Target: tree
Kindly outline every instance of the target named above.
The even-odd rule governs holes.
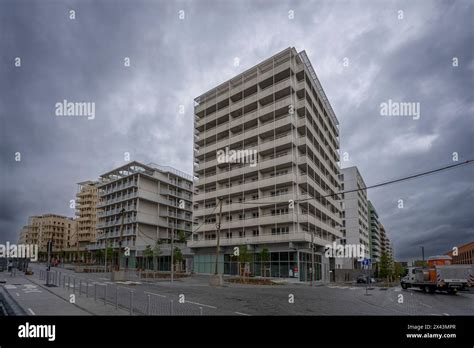
[[[145,268],[148,269],[149,267],[149,261],[150,257],[153,257],[153,250],[152,250],[150,245],[147,245],[143,253],[143,255],[145,259]]]
[[[183,255],[181,251],[178,247],[175,247],[174,250],[173,259],[173,263],[176,264],[180,264],[183,260]]]
[[[417,261],[414,261],[414,266],[417,267],[427,267],[428,265],[426,261],[419,260],[415,260]]]
[[[182,230],[181,229],[178,233],[178,242],[181,243],[186,243],[186,235],[184,231]]]
[[[389,278],[393,275],[393,270],[391,257],[385,252],[382,252],[380,260],[380,264],[379,275],[381,278],[385,278],[388,282]]]
[[[399,262],[395,262],[394,265],[394,275],[397,280],[402,277],[405,276],[406,272],[405,266],[404,268]]]
[[[261,263],[261,275],[264,277],[266,277],[266,266],[265,268],[266,263],[270,261],[270,254],[268,249],[264,247],[258,255],[258,258]]]
[[[102,260],[102,257],[103,259],[105,253],[100,249],[98,249],[98,251],[97,249],[95,253],[96,263],[98,260]]]
[[[159,256],[160,256],[162,252],[161,251],[160,241],[157,241],[153,249],[153,256],[154,256],[156,261],[158,261],[153,265],[155,266],[157,265],[159,260]],[[156,270],[159,270],[159,267],[154,267],[156,272]]]
[[[242,245],[244,246],[239,246],[239,253],[238,257],[239,265],[239,273],[241,277],[242,275],[243,272],[244,274],[244,279],[245,277],[245,269],[246,265],[252,261],[252,254],[250,254],[246,245]],[[241,266],[242,262],[244,265],[244,270],[242,273]],[[250,269],[250,264],[249,267]]]

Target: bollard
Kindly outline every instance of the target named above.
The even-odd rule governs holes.
[[[118,310],[118,295],[119,289],[117,285],[116,289],[115,302],[116,310]]]
[[[130,315],[133,315],[133,291],[130,291]]]
[[[200,310],[200,314],[202,317],[203,313],[203,308],[201,307],[199,307]]]
[[[105,284],[104,297],[104,305],[106,305],[107,291],[107,284]]]
[[[151,311],[150,304],[151,301],[150,294],[147,294],[147,315],[151,315]]]
[[[170,315],[173,315],[173,300],[170,300]]]

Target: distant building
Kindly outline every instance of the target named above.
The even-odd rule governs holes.
[[[444,254],[452,257],[452,263],[455,264],[474,264],[474,241],[468,243],[457,247],[457,255],[456,257],[453,253],[453,249],[448,252]]]
[[[55,214],[46,214],[38,216],[31,216],[28,223],[26,235],[28,244],[37,244],[38,246],[39,256],[40,260],[47,261],[47,245],[48,241],[52,241],[52,252],[51,257],[58,258],[64,258],[65,249],[71,246],[74,242],[74,236],[77,230],[77,222],[72,218]],[[25,227],[22,231],[25,231]]]
[[[347,192],[342,194],[343,204],[343,225],[341,230],[343,235],[342,244],[363,245],[365,249],[365,258],[370,258],[369,227],[369,218],[367,194],[365,182],[356,166],[341,169],[342,191]],[[362,269],[361,261],[355,258],[349,259],[344,257],[342,269]]]
[[[390,257],[393,259],[393,251],[392,244],[386,233],[385,229],[383,225],[384,224],[380,224],[380,229],[381,249],[381,253],[385,253]]]
[[[381,251],[380,227],[378,214],[373,205],[369,199],[368,203],[369,223],[369,233],[370,239],[369,237],[370,247],[370,257],[373,263],[377,263],[380,261]]]
[[[29,227],[24,225],[20,231],[18,242],[18,244],[28,244],[29,232]]]

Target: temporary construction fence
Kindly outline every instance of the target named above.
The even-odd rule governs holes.
[[[218,315],[216,307],[195,303],[185,301],[185,298],[172,299],[168,296],[151,292],[144,291],[133,289],[110,282],[103,282],[86,279],[69,274],[71,273],[64,274],[60,271],[53,271],[39,270],[39,279],[45,281],[45,285],[57,287],[65,291],[69,291],[81,297],[84,296],[104,305],[105,306],[115,306],[115,308],[127,311],[131,315],[158,315],[162,316],[171,315],[184,315],[188,316],[195,315]]]

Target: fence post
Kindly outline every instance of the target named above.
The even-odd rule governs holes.
[[[150,294],[147,294],[147,315],[150,315],[151,314],[151,310],[150,305],[151,301]]]
[[[119,290],[118,285],[116,288],[115,301],[116,310],[118,310],[118,294]]]
[[[58,287],[62,286],[61,285],[61,277],[62,273],[60,272],[59,271],[58,283]]]

